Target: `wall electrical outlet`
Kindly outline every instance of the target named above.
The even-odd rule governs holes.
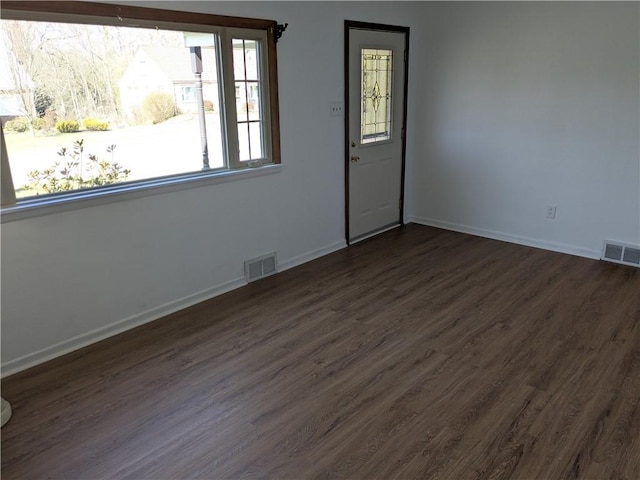
[[[551,205],[546,207],[546,218],[551,219],[555,219],[556,217],[556,211],[557,207],[555,205]]]
[[[330,104],[330,116],[343,116],[344,114],[344,104],[341,102],[335,102]]]

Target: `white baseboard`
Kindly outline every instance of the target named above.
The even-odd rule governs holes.
[[[289,269],[329,254],[347,247],[346,240],[341,240],[328,245],[319,249],[314,250],[301,255],[296,256],[282,263],[278,267],[278,271],[282,272]]]
[[[37,351],[3,363],[1,367],[2,378],[8,376],[87,346],[123,332],[158,319],[170,314],[236,289],[246,285],[245,278],[241,277],[173,301],[118,321]],[[343,240],[289,259],[279,266],[279,271],[284,271],[346,247],[346,242]]]
[[[71,338],[61,342],[2,364],[1,371],[3,377],[16,373],[100,341],[123,332],[158,319],[170,314],[240,287],[246,284],[244,277],[242,277],[184,297],[165,304],[131,316],[113,323]]]
[[[408,219],[409,222],[478,236],[532,247],[593,259],[600,259],[600,251],[591,250],[562,243],[543,240],[526,237],[485,229],[452,223],[429,218],[413,216]]]

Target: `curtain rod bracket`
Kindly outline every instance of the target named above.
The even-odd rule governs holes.
[[[282,36],[284,32],[287,28],[288,27],[288,23],[284,23],[286,24],[277,24],[275,28],[274,35],[275,33],[275,42],[277,43],[278,41]]]

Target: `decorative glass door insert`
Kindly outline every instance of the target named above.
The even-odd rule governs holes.
[[[360,143],[363,144],[391,140],[392,100],[393,50],[368,48],[361,48],[361,136]]]

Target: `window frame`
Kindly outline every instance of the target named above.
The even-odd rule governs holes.
[[[273,172],[281,162],[279,120],[276,39],[275,35],[277,22],[270,20],[228,16],[80,1],[42,1],[2,0],[2,19],[150,28],[195,32],[214,33],[221,39],[221,49],[228,48],[230,56],[223,54],[223,69],[221,73],[225,90],[224,135],[228,144],[227,166],[198,172],[186,172],[166,177],[149,178],[94,188],[22,198],[11,204],[1,206],[2,221],[15,217],[19,210],[32,209],[37,210],[39,215],[46,214],[48,205],[57,206],[51,211],[59,211],[61,205],[68,202],[77,206],[85,198],[93,201],[97,197],[103,199],[101,203],[108,202],[109,197],[118,195],[120,201],[123,194],[129,194],[133,191],[158,189],[158,194],[167,191],[167,185],[187,187],[194,181],[194,186],[201,186],[207,178],[222,177],[211,181],[215,183],[244,177],[240,171],[256,166],[246,161],[239,161],[238,154],[231,154],[237,150],[237,135],[228,135],[228,129],[237,128],[236,108],[228,109],[228,103],[235,103],[232,45],[232,38],[242,38],[259,40],[262,46],[261,59],[259,66],[264,81],[263,96],[261,104],[265,119],[263,126],[263,146],[267,163],[251,170],[267,168]],[[2,189],[15,192],[7,162],[3,160]],[[12,197],[3,195],[3,200]]]
[[[223,72],[233,72],[233,39],[240,38],[247,40],[255,40],[258,46],[267,44],[266,33],[261,31],[235,28],[226,28],[220,35],[222,41],[223,49],[228,49],[223,56]],[[273,140],[269,135],[265,135],[266,131],[271,131],[271,119],[272,111],[269,107],[270,102],[266,102],[263,94],[260,103],[261,121],[264,125],[262,143],[264,151],[271,152]],[[271,92],[271,85],[269,75],[269,57],[268,52],[263,52],[258,49],[257,56],[261,59],[258,63],[258,76],[263,91]],[[224,83],[224,96],[227,101],[236,104],[236,82],[232,75],[231,81]],[[226,109],[226,129],[238,127],[237,109]],[[238,152],[238,157],[232,156],[229,161],[233,168],[242,168],[251,165],[252,160],[240,160]],[[226,135],[229,151],[239,152],[239,144],[233,143],[240,140],[237,135]]]

